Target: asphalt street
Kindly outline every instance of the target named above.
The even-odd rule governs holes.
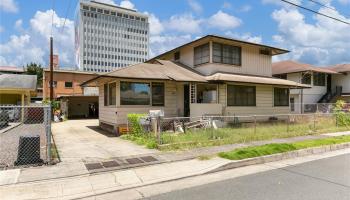
[[[182,199],[201,200],[209,199],[240,200],[350,200],[350,154],[346,154],[286,167],[255,174],[208,184],[171,192],[147,198],[151,200],[178,200]]]

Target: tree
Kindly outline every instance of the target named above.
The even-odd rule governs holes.
[[[25,68],[26,68],[26,72],[25,73],[29,75],[37,75],[37,85],[40,87],[42,87],[43,77],[43,69],[41,65],[39,64],[33,63],[29,63],[31,64],[27,64]]]

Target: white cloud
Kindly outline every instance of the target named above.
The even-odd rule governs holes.
[[[313,17],[316,22],[314,24],[306,22],[304,15],[295,9],[290,9],[288,10],[283,8],[279,10],[275,10],[272,14],[272,18],[278,23],[278,34],[273,36],[274,41],[281,46],[290,50],[291,50],[291,53],[281,56],[284,58],[293,59],[318,65],[325,65],[343,62],[350,62],[350,26],[318,15]],[[341,15],[336,11],[324,8],[322,8],[318,11],[332,16],[346,20],[350,20]]]
[[[183,14],[181,15],[175,15],[171,16],[169,20],[166,23],[165,21],[166,26],[169,30],[173,30],[184,33],[197,33],[201,32],[201,23],[204,21],[201,19],[195,19],[192,14]]]
[[[0,33],[4,32],[5,30],[2,25],[1,27],[0,25]]]
[[[246,33],[242,34],[234,33],[232,31],[229,31],[225,32],[225,35],[229,37],[236,38],[234,39],[239,39],[250,42],[257,43],[262,43],[262,37],[260,36],[252,36],[251,33]]]
[[[20,66],[25,64],[26,63],[33,62],[42,63],[44,62],[43,58],[44,52],[42,49],[31,44],[31,38],[29,35],[25,34],[24,35],[18,36],[12,35],[7,43],[3,44],[0,44],[0,52],[2,52],[2,55],[0,60],[0,64],[3,65],[7,65]]]
[[[133,3],[128,0],[122,0],[120,4],[120,6],[128,9],[135,9],[135,7]]]
[[[167,35],[163,35],[151,36],[150,39],[150,57],[153,57],[160,54],[172,49],[183,44],[191,41],[192,40],[192,36],[190,34],[178,35],[173,35],[169,34]]]
[[[23,30],[22,26],[23,22],[23,20],[21,19],[17,20],[16,21],[14,27],[15,29],[19,31]]]
[[[150,26],[150,34],[153,35],[157,35],[164,31],[164,27],[163,25],[160,21],[155,15],[151,13],[145,12],[145,14],[147,14],[149,18],[148,19]]]
[[[222,30],[235,28],[241,25],[242,21],[238,18],[234,16],[228,14],[220,10],[215,14],[213,15],[208,19],[208,23],[210,27],[217,28],[222,29]]]
[[[251,10],[253,8],[249,5],[242,5],[244,6],[240,7],[239,11],[242,12],[247,12]]]
[[[0,44],[0,51],[2,54],[0,60],[2,65],[6,64],[10,65],[21,66],[31,62],[36,62],[44,65],[48,63],[49,49],[49,39],[51,32],[51,26],[47,24],[51,24],[52,10],[48,10],[44,12],[38,10],[30,21],[30,27],[23,31],[22,35],[12,35],[7,42]],[[62,32],[62,27],[64,19],[63,17],[61,18],[54,13],[53,27],[54,49],[54,53],[59,54],[60,65],[73,67],[74,63],[74,22],[68,19],[66,21],[64,30]]]
[[[188,2],[193,11],[195,11],[197,13],[201,13],[203,10],[202,6],[195,0],[188,0]]]
[[[16,2],[13,0],[0,0],[0,10],[3,10],[4,12],[17,13],[19,9]]]

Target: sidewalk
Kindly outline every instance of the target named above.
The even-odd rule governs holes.
[[[108,191],[122,190],[126,188],[158,183],[164,181],[199,175],[208,172],[212,171],[231,162],[228,160],[216,157],[209,160],[200,160],[194,159],[200,155],[212,155],[222,151],[225,151],[244,146],[259,145],[269,143],[276,143],[289,142],[343,135],[349,135],[350,131],[349,132],[326,134],[315,136],[307,136],[266,141],[262,141],[246,144],[227,145],[216,147],[203,148],[185,152],[175,152],[160,153],[156,156],[162,156],[166,162],[164,163],[115,171],[109,171],[97,173],[90,173],[82,162],[63,162],[53,166],[45,166],[36,168],[18,169],[0,171],[0,196],[4,199],[22,199],[57,198],[70,199],[78,197],[82,195],[92,195]]]

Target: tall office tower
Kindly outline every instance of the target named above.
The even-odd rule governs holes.
[[[143,62],[148,59],[149,53],[149,25],[147,15],[137,12],[133,10],[98,2],[97,1],[79,1],[76,11],[75,18],[75,56],[76,66],[80,71],[101,72],[107,72],[130,65]]]

